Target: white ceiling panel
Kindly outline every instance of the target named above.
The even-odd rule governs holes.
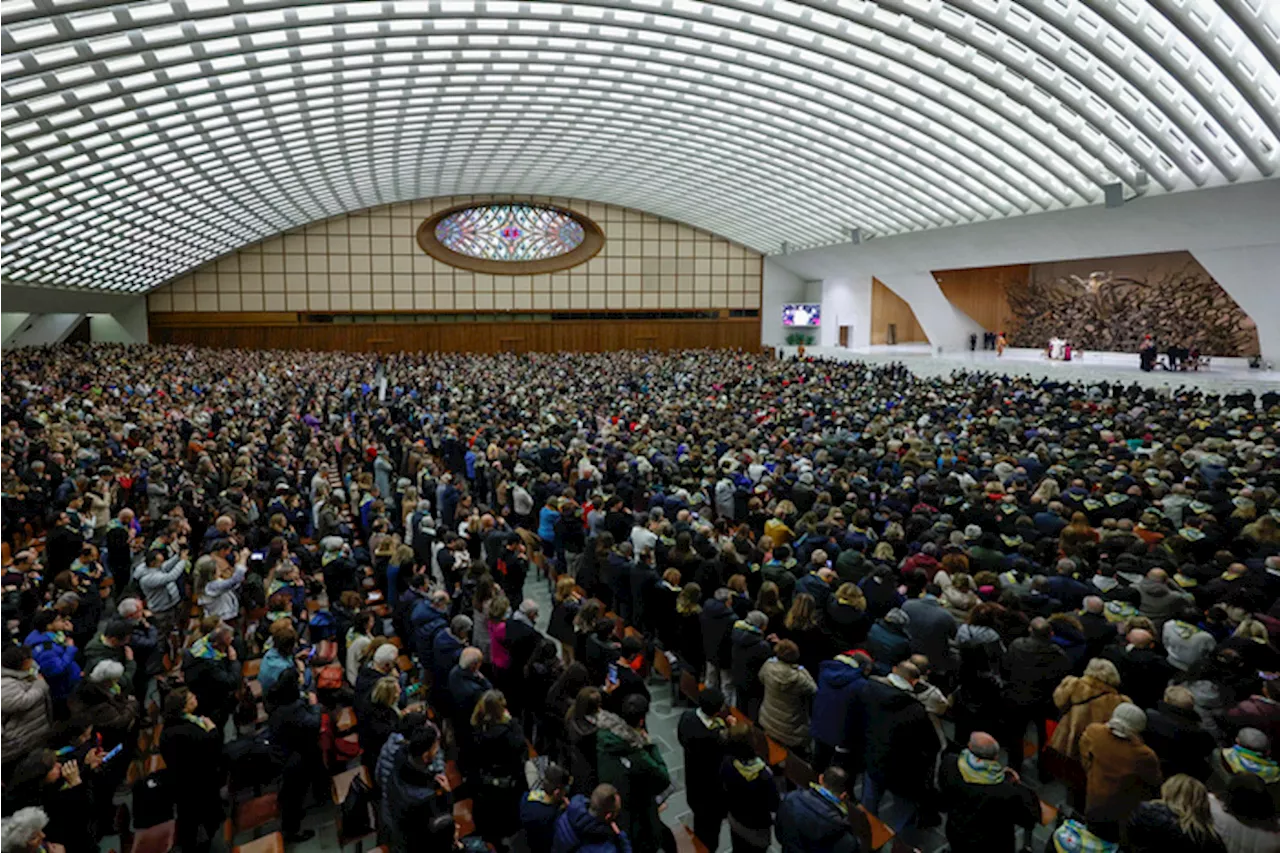
[[[0,272],[8,282],[143,292],[246,243],[350,210],[438,195],[511,193],[581,197],[645,210],[713,231],[765,252],[843,241],[852,227],[874,237],[1102,202],[1104,185],[1121,182],[1129,192],[1173,192],[1273,176],[1280,159],[1280,3],[1273,0],[821,0],[817,2],[657,0],[414,0],[294,4],[263,0],[146,0],[129,4],[78,0],[6,0],[0,48],[0,194],[4,209]]]

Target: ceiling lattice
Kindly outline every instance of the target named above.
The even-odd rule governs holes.
[[[422,0],[298,4],[259,0],[153,0],[110,4],[89,0],[4,0],[0,181],[4,210],[0,274],[13,283],[145,291],[230,250],[312,221],[371,206],[438,195],[508,193],[572,196],[637,208],[695,225],[767,252],[846,240],[851,229],[880,236],[1100,202],[1105,184],[1124,183],[1128,191],[1169,192],[1272,176],[1280,158],[1280,3],[1273,0],[822,0],[800,3],[783,0],[584,0],[577,2]]]

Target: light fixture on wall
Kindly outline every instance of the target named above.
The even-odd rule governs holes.
[[[787,241],[782,241],[780,248],[780,254],[785,255],[789,254],[790,246]]]
[[[848,229],[848,234],[849,242],[853,244],[860,244],[863,240],[863,235],[861,229],[856,226],[850,226]]]

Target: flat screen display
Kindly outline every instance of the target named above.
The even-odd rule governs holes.
[[[800,326],[815,327],[820,325],[820,304],[814,303],[802,303],[798,304],[784,304],[782,308],[782,321],[784,326]]]

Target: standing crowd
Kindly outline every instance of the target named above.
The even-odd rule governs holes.
[[[360,766],[365,776],[340,806],[346,835],[364,826],[392,851],[673,852],[678,842],[660,814],[683,788],[697,842],[716,851],[726,822],[734,853],[867,853],[869,814],[903,835],[940,825],[953,853],[1010,851],[1030,845],[1050,779],[1062,786],[1048,849],[1057,853],[1280,852],[1280,766],[1271,750],[1280,734],[1280,505],[1276,393],[1224,396],[969,373],[922,379],[903,368],[709,351],[540,355],[356,354],[73,345],[5,353],[3,432],[3,851],[95,852],[103,838],[173,819],[182,853],[208,851],[232,805],[274,788],[285,842],[305,842],[307,802],[329,803],[331,775]],[[692,686],[677,728],[684,772],[671,769],[647,723],[659,678]],[[526,591],[536,583],[553,590],[549,614]]]

